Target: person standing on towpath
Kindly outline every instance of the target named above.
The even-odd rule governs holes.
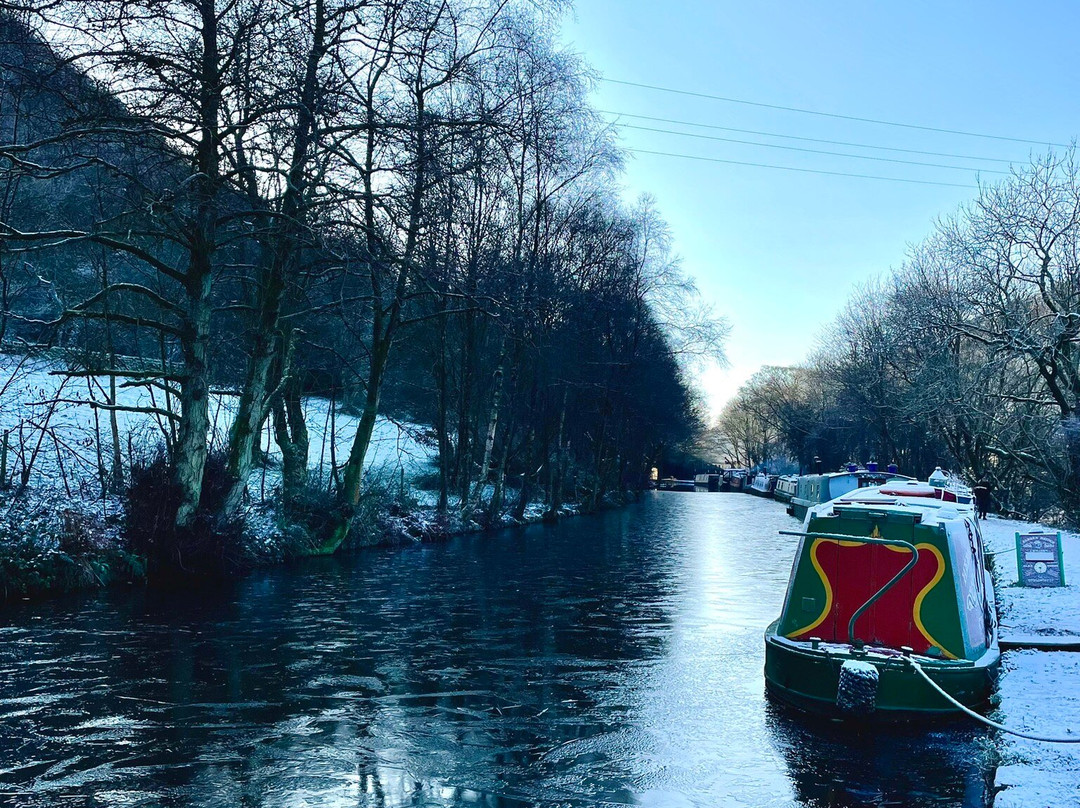
[[[985,481],[981,481],[974,487],[973,492],[977,511],[978,519],[983,520],[987,519],[987,514],[990,504],[990,487]]]

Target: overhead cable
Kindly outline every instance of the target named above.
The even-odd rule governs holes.
[[[1068,147],[1069,144],[958,130],[834,113],[730,97],[608,78],[600,78],[602,82],[723,102],[844,120],[946,134],[1044,146]]]
[[[1011,164],[1018,161],[1004,158],[998,158],[886,146],[855,142],[811,137],[723,126],[719,125],[607,110],[598,110],[601,114],[691,127],[799,141],[919,155]]]
[[[856,178],[924,185],[973,189],[977,189],[978,185],[972,185],[905,178],[870,175],[814,169],[732,160],[694,155],[631,148],[626,151],[636,154],[643,154],[725,164],[787,171],[813,174]]]
[[[869,155],[862,155],[778,144],[772,144],[700,134],[626,124],[616,124],[624,128],[715,141],[800,152],[898,164],[965,171],[978,171],[982,173],[1001,174],[1006,174],[1009,172],[993,169],[978,169],[968,166],[959,166],[907,160]]]

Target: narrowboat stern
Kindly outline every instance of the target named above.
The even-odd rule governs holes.
[[[803,709],[849,719],[907,720],[957,715],[958,708],[924,680],[919,668],[956,701],[974,710],[986,705],[992,693],[1000,661],[992,581],[986,569],[981,534],[969,504],[943,499],[939,490],[925,483],[897,481],[855,491],[809,511],[800,538],[782,613],[765,633],[765,674],[768,690],[778,698]]]

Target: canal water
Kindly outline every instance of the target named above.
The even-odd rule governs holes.
[[[796,526],[779,504],[744,495],[661,492],[624,511],[436,545],[319,560],[255,575],[224,591],[110,594],[9,607],[0,613],[0,803],[23,806],[502,806],[986,806],[992,747],[985,733],[964,725],[934,729],[857,733],[790,714],[764,696],[761,632],[780,610],[795,540],[776,531]]]

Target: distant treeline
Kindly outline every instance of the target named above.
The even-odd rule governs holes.
[[[116,378],[155,392],[155,414],[167,420],[168,491],[157,519],[173,537],[158,544],[161,555],[206,552],[207,536],[242,513],[249,479],[261,459],[258,436],[269,422],[282,455],[282,511],[320,522],[317,551],[332,551],[345,539],[364,490],[363,469],[376,417],[387,410],[429,424],[438,447],[438,508],[489,516],[542,498],[554,514],[569,496],[590,506],[643,479],[660,452],[693,439],[700,417],[679,362],[683,351],[719,349],[724,327],[703,308],[672,255],[666,228],[648,198],[629,208],[620,201],[620,156],[610,132],[586,101],[590,74],[577,57],[553,44],[561,4],[494,0],[187,0],[31,0],[3,3],[0,33],[0,345],[61,346],[82,357],[71,373],[113,378],[102,411],[116,413]],[[349,453],[336,462],[329,490],[312,490],[302,398],[322,395],[360,416]],[[212,435],[208,404],[213,386],[233,391],[237,405],[226,435]],[[102,466],[114,491],[129,484],[118,440],[111,440]]]
[[[724,413],[718,432],[728,450],[752,461],[777,453],[789,453],[807,469],[817,456],[828,470],[848,461],[897,461],[905,472],[924,476],[938,464],[961,472],[970,482],[987,481],[1001,509],[1080,523],[1080,185],[1074,151],[1040,157],[999,183],[983,186],[975,199],[941,221],[900,268],[858,289],[824,337],[810,362],[799,368],[765,368],[746,385]]]

